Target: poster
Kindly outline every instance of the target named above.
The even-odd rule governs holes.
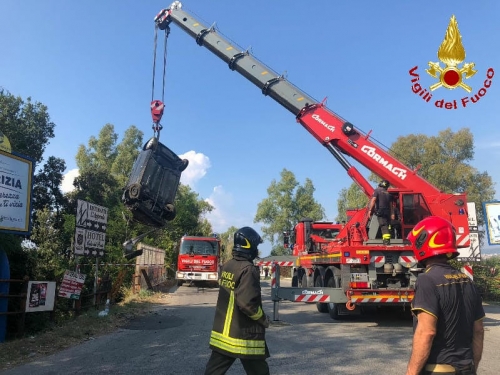
[[[59,289],[58,296],[60,297],[79,300],[81,292],[85,281],[86,275],[71,271],[66,270],[61,284]]]
[[[493,201],[489,202],[483,202],[483,210],[485,217],[485,221],[487,232],[487,236],[489,245],[500,245],[500,201]]]
[[[26,312],[51,311],[54,309],[56,282],[44,281],[29,281],[26,305]]]

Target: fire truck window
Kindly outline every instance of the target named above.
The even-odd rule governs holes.
[[[218,243],[213,241],[186,240],[182,242],[180,250],[180,254],[185,254],[206,255],[217,255]]]

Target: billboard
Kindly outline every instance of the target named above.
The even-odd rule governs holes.
[[[29,281],[28,288],[28,292],[26,298],[26,312],[52,311],[54,308],[56,286],[56,282],[46,281]]]
[[[483,202],[483,211],[485,216],[486,230],[489,245],[500,245],[500,201],[492,201],[488,202]]]
[[[15,153],[9,153],[0,148],[0,232],[29,235],[31,231],[31,209],[33,170],[33,160]]]

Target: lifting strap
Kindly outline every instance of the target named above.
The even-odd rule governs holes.
[[[165,81],[166,73],[167,51],[167,42],[170,31],[169,25],[165,29],[163,63],[162,90],[162,100],[154,100],[155,88],[155,79],[156,67],[157,51],[158,29],[158,25],[155,25],[154,40],[153,68],[152,83],[151,113],[153,121],[152,128],[155,136],[159,141],[160,133],[163,127],[160,122],[163,114],[164,108],[164,103]]]

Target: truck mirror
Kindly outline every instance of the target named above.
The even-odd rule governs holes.
[[[288,231],[284,231],[283,234],[284,244],[284,248],[288,248],[289,246],[290,237],[290,233]]]

